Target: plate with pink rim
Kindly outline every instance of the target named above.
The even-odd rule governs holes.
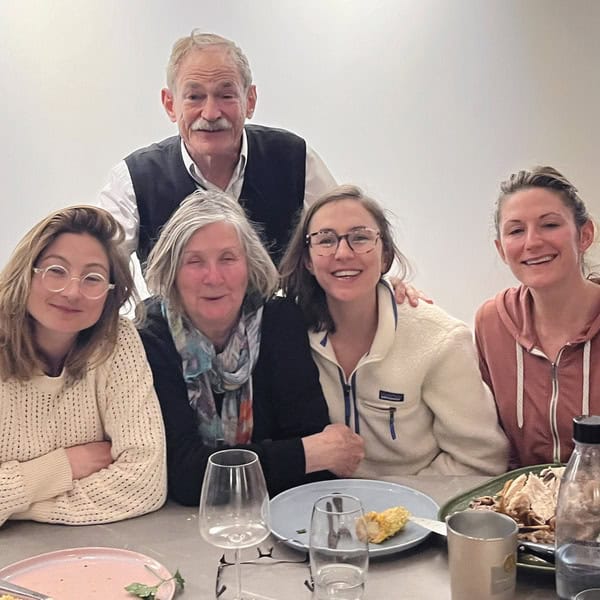
[[[38,555],[18,561],[0,569],[0,579],[41,592],[59,600],[133,600],[134,596],[127,592],[124,588],[131,583],[137,582],[152,586],[160,583],[160,579],[168,579],[172,576],[161,563],[143,554],[123,549],[103,547],[84,547],[60,550]],[[175,581],[168,581],[159,587],[155,600],[171,600],[175,594],[176,586]]]

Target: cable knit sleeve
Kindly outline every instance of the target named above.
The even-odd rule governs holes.
[[[495,475],[506,471],[508,442],[499,425],[494,402],[488,387],[481,380],[471,333],[465,325],[461,323],[452,328],[438,346],[423,384],[422,398],[433,414],[433,432],[441,451],[429,466],[418,473],[423,474],[439,473],[449,475],[484,474]]]
[[[0,464],[0,526],[12,515],[23,512],[34,502],[46,500],[72,489],[72,480],[71,469],[65,451],[61,448],[30,460],[21,462],[12,460]]]
[[[19,512],[13,511],[12,518],[67,524],[90,524],[116,521],[150,512],[161,507],[166,497],[166,468],[164,430],[159,406],[153,387],[152,377],[139,336],[130,320],[122,319],[116,348],[110,360],[96,369],[90,371],[84,384],[65,389],[63,400],[68,412],[70,402],[74,413],[57,426],[66,430],[73,443],[66,446],[95,441],[99,439],[81,439],[96,418],[99,424],[100,438],[111,442],[111,450],[114,461],[110,466],[82,479],[70,482],[67,490],[53,489],[50,482],[40,485],[40,473],[47,472],[60,483],[65,481],[65,460],[70,474],[70,468],[64,450],[60,448],[26,463],[9,462],[1,465],[0,476],[5,473],[10,485],[16,490],[23,490],[21,496],[23,503],[27,498],[26,490],[36,500]],[[3,496],[7,484],[0,481]],[[48,468],[48,460],[54,467]]]

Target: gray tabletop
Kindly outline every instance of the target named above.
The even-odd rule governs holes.
[[[169,503],[160,510],[145,516],[113,524],[78,527],[50,525],[28,522],[8,521],[0,530],[0,567],[36,554],[67,548],[90,546],[103,546],[129,549],[148,555],[162,563],[171,571],[178,568],[186,579],[186,587],[182,598],[201,599],[214,598],[217,567],[223,551],[207,544],[200,537],[197,524],[197,509]],[[433,534],[422,544],[410,550],[371,561],[366,588],[366,600],[397,598],[404,600],[450,600],[449,576],[445,541]],[[243,573],[246,578],[256,578],[261,591],[267,589],[270,598],[310,600],[311,595],[303,582],[309,576],[306,564],[290,564],[272,565],[265,561],[263,569],[250,564]],[[485,477],[401,477],[390,480],[418,489],[430,495],[440,504],[457,494],[483,482]],[[518,574],[516,600],[543,600],[556,598],[553,574],[525,571]],[[276,548],[276,555],[299,561],[302,555],[279,544]],[[243,558],[254,558],[257,549],[244,550]],[[228,581],[231,569],[225,569],[224,579]]]

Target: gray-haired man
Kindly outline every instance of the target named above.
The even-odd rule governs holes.
[[[179,135],[135,151],[117,164],[111,171],[106,184],[99,194],[98,204],[113,213],[126,230],[128,247],[144,262],[158,235],[158,231],[185,197],[198,188],[223,190],[238,199],[245,208],[251,220],[261,224],[272,257],[277,260],[285,248],[296,212],[335,185],[335,180],[323,162],[303,139],[285,130],[244,124],[254,113],[257,97],[247,57],[235,43],[221,36],[193,31],[191,35],[176,41],[167,68],[167,88],[162,89],[162,102],[170,119],[178,125]]]

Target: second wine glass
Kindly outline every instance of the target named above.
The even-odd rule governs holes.
[[[241,549],[259,544],[269,536],[269,498],[263,473],[257,454],[251,451],[240,449],[227,449],[213,453],[209,458],[202,486],[199,513],[200,533],[207,542],[218,547],[235,550],[236,576],[236,600],[242,600],[240,556]]]

